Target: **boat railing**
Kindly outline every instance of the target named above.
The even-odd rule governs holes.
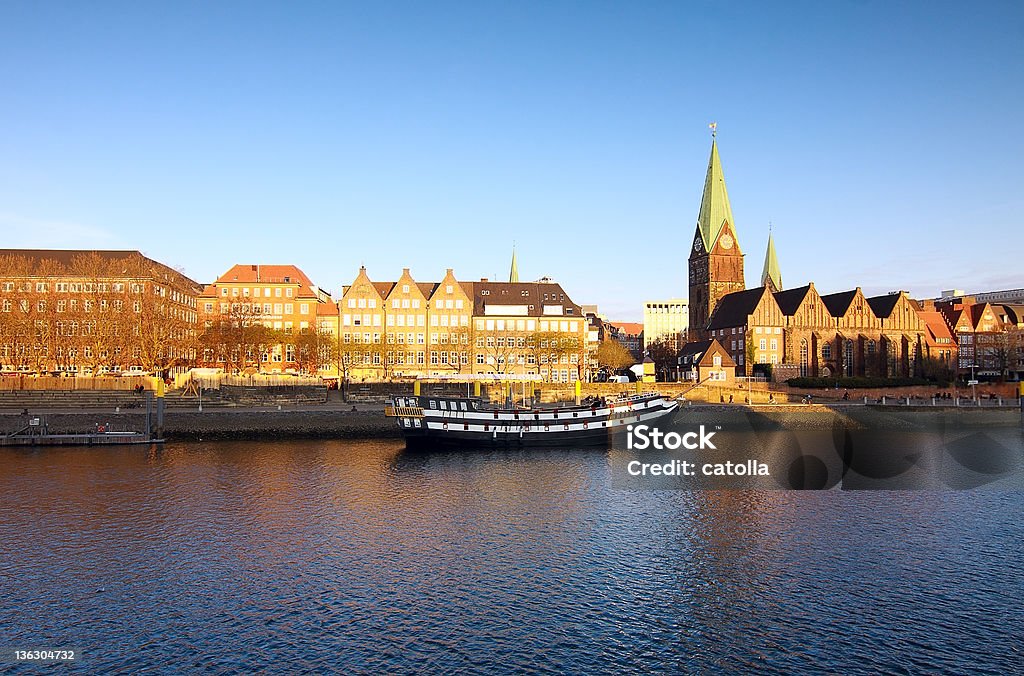
[[[424,410],[420,407],[398,406],[389,405],[385,407],[385,416],[390,417],[397,417],[420,418],[424,417]]]

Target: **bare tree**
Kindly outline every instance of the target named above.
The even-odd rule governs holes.
[[[334,336],[328,331],[312,327],[302,331],[294,341],[295,349],[295,361],[300,371],[314,375],[318,374],[321,368],[334,361]]]
[[[618,341],[610,337],[602,341],[598,348],[597,355],[597,359],[600,366],[613,372],[626,368],[634,364],[635,360],[631,352],[627,349]]]

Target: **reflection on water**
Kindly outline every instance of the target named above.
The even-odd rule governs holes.
[[[206,669],[226,673],[260,665],[285,671],[535,670],[589,672],[737,670],[864,672],[1014,671],[1022,662],[1019,640],[1024,614],[1017,596],[1024,585],[1022,493],[1001,491],[641,491],[616,489],[608,454],[601,451],[543,451],[407,453],[398,441],[171,444],[164,448],[0,450],[0,599],[0,644],[76,646],[85,651],[88,671]]]

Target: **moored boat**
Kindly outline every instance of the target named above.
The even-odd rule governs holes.
[[[511,447],[558,446],[562,447],[608,445],[611,435],[626,431],[629,425],[641,423],[650,425],[671,416],[679,404],[654,392],[610,399],[593,398],[576,405],[541,407],[493,407],[476,398],[444,396],[419,396],[395,397],[386,408],[386,415],[394,418],[409,446]]]

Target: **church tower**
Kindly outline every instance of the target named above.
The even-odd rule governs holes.
[[[769,235],[762,275],[760,283],[773,293],[778,292],[783,290],[780,270],[771,230],[769,228]]]
[[[713,140],[696,230],[689,257],[689,325],[692,332],[701,337],[718,302],[727,294],[745,289],[743,254],[739,246],[714,132]]]
[[[511,263],[509,278],[509,283],[518,283],[519,279],[517,261],[515,246],[513,246],[512,258]]]

